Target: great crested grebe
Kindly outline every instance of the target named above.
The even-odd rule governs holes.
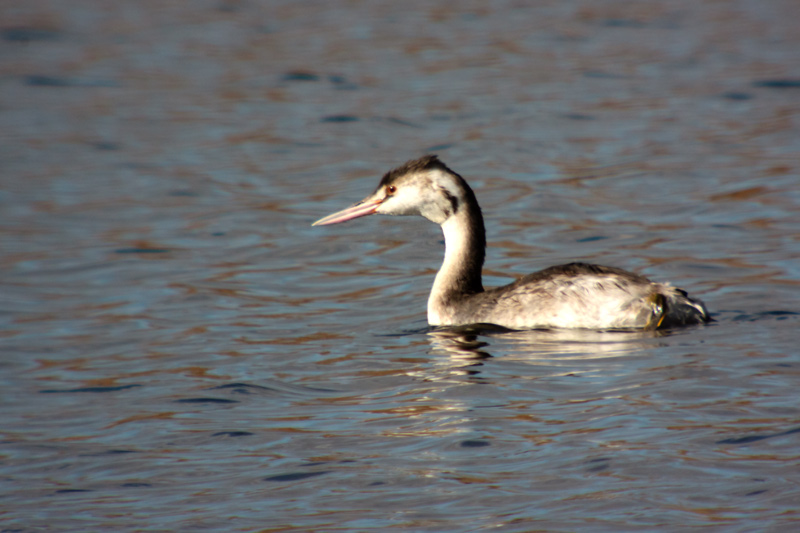
[[[431,326],[452,326],[485,323],[515,329],[554,328],[625,329],[656,329],[707,322],[711,318],[702,302],[689,298],[685,291],[664,283],[655,283],[642,276],[616,268],[582,263],[554,266],[526,276],[502,287],[485,290],[481,284],[486,242],[484,225],[480,207],[472,190],[462,177],[450,169],[433,154],[409,162],[385,174],[376,190],[357,204],[316,221],[313,226],[334,224],[373,214],[396,215],[420,215],[442,227],[445,241],[444,261],[435,278],[428,302],[427,317]]]

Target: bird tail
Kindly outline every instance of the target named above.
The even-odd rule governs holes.
[[[657,327],[661,329],[687,325],[707,323],[712,320],[705,306],[701,301],[689,297],[686,292],[680,289],[674,289],[663,295],[663,312]]]

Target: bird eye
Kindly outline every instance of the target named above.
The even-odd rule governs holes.
[[[386,188],[388,194],[393,194],[397,191],[396,186],[392,185],[391,185]]]

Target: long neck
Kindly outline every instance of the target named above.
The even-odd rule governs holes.
[[[481,277],[486,245],[484,224],[480,209],[474,197],[460,205],[456,212],[441,225],[445,241],[445,254],[443,263],[435,279],[428,303],[428,318],[430,323],[445,325],[449,322],[447,316],[454,312],[453,304],[472,294],[483,292]]]

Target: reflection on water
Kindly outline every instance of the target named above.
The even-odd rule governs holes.
[[[0,485],[2,530],[472,531],[717,529],[786,531],[797,523],[798,376],[800,143],[797,127],[797,10],[793,2],[691,3],[676,8],[671,2],[402,3],[208,2],[32,2],[0,8],[1,76],[0,209]],[[443,251],[439,229],[422,220],[367,220],[323,234],[309,224],[371,188],[386,168],[434,150],[471,183],[483,207],[489,236],[487,286],[577,259],[617,266],[680,285],[707,303],[718,322],[663,334],[428,329],[424,303]]]
[[[550,330],[506,331],[491,333],[491,329],[470,326],[463,328],[447,328],[433,329],[428,333],[435,354],[438,350],[455,358],[469,358],[471,353],[475,359],[490,357],[490,343],[478,340],[480,335],[490,335],[494,338],[501,337],[504,345],[512,346],[516,357],[533,360],[554,358],[560,360],[618,357],[653,347],[652,340],[670,334],[665,331],[604,331],[582,330]]]

